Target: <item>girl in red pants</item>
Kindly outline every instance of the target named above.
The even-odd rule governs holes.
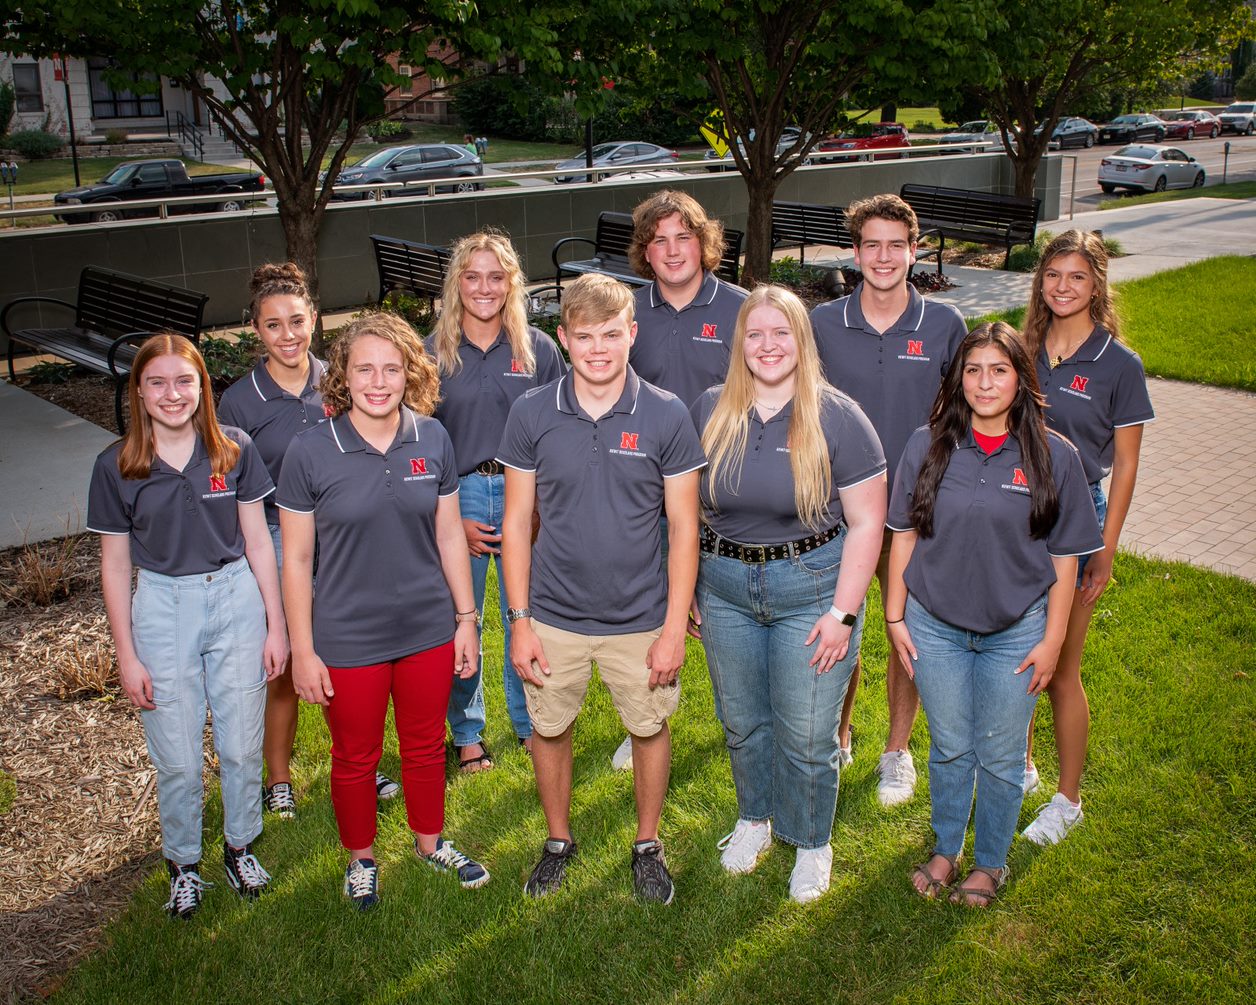
[[[293,683],[299,698],[323,705],[332,738],[331,794],[341,839],[350,854],[343,891],[363,911],[377,903],[375,770],[380,756],[389,697],[393,701],[402,765],[402,783],[417,856],[438,871],[455,871],[463,887],[479,887],[490,879],[487,870],[443,839],[445,714],[454,675],[469,677],[478,665],[477,619],[467,550],[459,511],[457,469],[448,435],[430,415],[438,398],[438,371],[412,328],[392,314],[369,314],[349,324],[331,348],[321,392],[332,418],[294,439],[285,456],[278,495],[284,555],[283,588],[293,647]],[[315,535],[319,544],[318,587],[312,585]]]

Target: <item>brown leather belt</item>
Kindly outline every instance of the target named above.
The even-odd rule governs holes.
[[[700,551],[716,554],[723,557],[735,558],[747,564],[758,564],[792,557],[809,552],[831,541],[841,533],[842,527],[840,523],[832,528],[798,540],[776,544],[753,545],[740,543],[720,537],[708,525],[701,528]]]

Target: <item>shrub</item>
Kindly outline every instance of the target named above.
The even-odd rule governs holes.
[[[1008,261],[1008,270],[1016,272],[1031,272],[1036,269],[1046,246],[1055,236],[1051,231],[1040,231],[1036,236],[1033,245],[1021,245],[1014,247]],[[1119,241],[1111,238],[1104,238],[1104,244],[1110,258],[1124,256],[1124,251]]]
[[[547,120],[557,116],[558,100],[548,96],[524,78],[516,75],[490,75],[469,80],[454,89],[453,103],[455,112],[467,131],[475,134],[529,141],[543,141],[547,139]]]
[[[117,128],[111,128],[105,133],[106,142],[111,145],[116,145],[125,144],[128,138],[128,134],[125,130]]]
[[[72,363],[49,361],[43,361],[28,367],[26,374],[32,384],[66,384],[78,373],[78,368]]]
[[[1255,60],[1235,83],[1235,97],[1244,100],[1251,100],[1256,99],[1256,62]]]
[[[26,545],[0,579],[0,595],[6,603],[45,607],[70,596],[82,575],[75,554],[83,537],[75,535],[52,541]]]
[[[380,309],[397,314],[410,324],[421,337],[426,337],[436,322],[436,313],[430,300],[413,296],[393,289],[380,305]]]
[[[10,134],[7,142],[10,147],[27,160],[45,159],[54,155],[66,144],[60,136],[41,130],[20,130]]]
[[[411,135],[410,131],[403,123],[389,119],[380,119],[370,124],[366,131],[369,136],[376,140],[407,137]]]
[[[81,639],[73,638],[68,648],[62,647],[49,654],[48,664],[50,668],[58,697],[64,700],[82,697],[105,697],[120,686],[120,682],[113,648],[108,641],[97,638]]]
[[[0,816],[7,814],[12,808],[16,800],[17,788],[14,778],[7,772],[0,770]]]
[[[16,100],[14,86],[8,82],[0,82],[0,136],[6,135],[15,109]]]
[[[215,390],[220,392],[250,371],[261,355],[261,342],[251,330],[241,330],[234,339],[208,337],[200,340],[199,346]]]

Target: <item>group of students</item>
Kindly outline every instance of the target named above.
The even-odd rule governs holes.
[[[913,210],[892,194],[853,203],[847,215],[863,280],[850,295],[810,312],[790,290],[764,285],[749,293],[716,279],[723,227],[686,194],[663,190],[636,207],[631,261],[648,283],[634,293],[608,276],[584,276],[564,291],[557,343],[526,322],[523,269],[508,239],[490,231],[455,244],[437,324],[425,341],[397,316],[369,312],[344,327],[322,363],[309,352],[316,306],[296,266],[263,266],[254,277],[252,317],[267,356],[214,406],[207,371],[193,343],[173,335],[148,339],[137,355],[128,386],[131,426],[95,463],[87,526],[102,535],[102,582],[124,690],[141,709],[158,792],[172,915],[188,918],[201,904],[201,739],[208,701],[221,766],[226,878],[242,897],[257,897],[271,880],[253,850],[264,806],[288,816],[296,809],[289,770],[298,699],[321,705],[331,734],[331,797],[347,862],[343,891],[361,910],[379,901],[375,806],[398,787],[378,772],[389,700],[394,708],[407,817],[419,861],[477,888],[490,874],[444,835],[446,722],[463,771],[488,769],[479,627],[489,563],[496,561],[505,637],[504,694],[514,733],[531,756],[548,835],[524,891],[539,897],[559,890],[578,848],[571,831],[572,732],[595,665],[628,734],[638,824],[630,861],[638,897],[669,904],[675,893],[659,833],[687,633],[701,640],[730,759],[739,817],[719,848],[728,873],[749,873],[776,838],[796,849],[789,894],[806,903],[829,888],[839,771],[852,760],[850,730],[867,588],[878,576],[891,652],[887,673],[890,725],[877,794],[887,807],[912,798],[916,772],[906,746],[921,702],[929,722],[933,852],[910,876],[918,894],[984,907],[1002,888],[1024,794],[1039,785],[1027,744],[1038,694],[1051,696],[1060,766],[1059,791],[1024,832],[1037,843],[1057,842],[1081,819],[1080,786],[1089,715],[1079,669],[1090,613],[1105,587],[1134,487],[1142,426],[1153,417],[1140,360],[1119,341],[1101,239],[1072,230],[1049,243],[1034,281],[1024,336],[1001,322],[968,332],[955,309],[923,300],[908,282],[919,232]],[[960,856],[973,818],[973,867],[964,874]]]

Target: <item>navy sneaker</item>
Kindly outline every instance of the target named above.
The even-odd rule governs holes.
[[[366,911],[379,903],[378,884],[378,869],[374,860],[369,858],[360,858],[350,862],[346,869],[343,890],[345,896],[350,898],[359,911]]]
[[[473,889],[483,885],[489,881],[490,875],[485,867],[462,853],[450,842],[443,838],[438,838],[436,850],[430,854],[425,854],[419,850],[417,836],[415,842],[416,854],[435,870],[441,872],[456,871],[461,886],[466,889]]]

